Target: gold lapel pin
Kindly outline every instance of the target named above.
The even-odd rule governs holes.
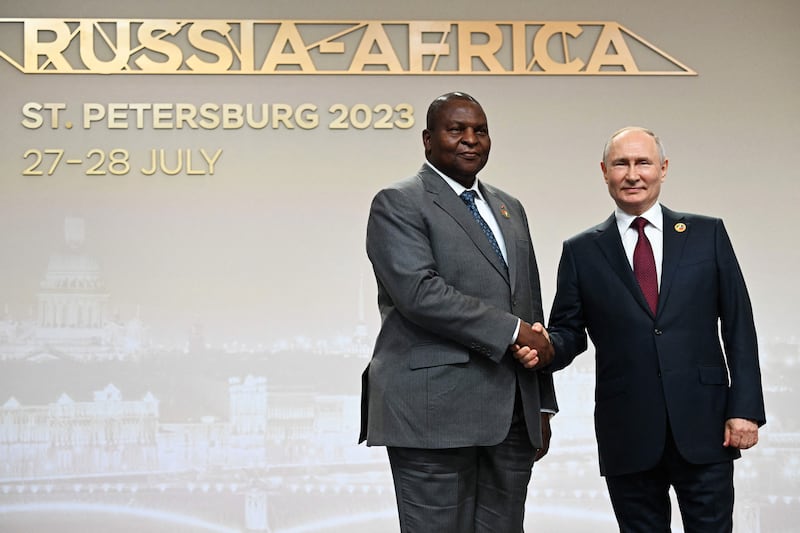
[[[509,213],[505,205],[503,204],[501,204],[500,208],[500,212],[503,217],[507,219],[511,218],[510,217]]]
[[[682,233],[686,231],[687,227],[685,223],[679,222],[674,225],[675,232]]]

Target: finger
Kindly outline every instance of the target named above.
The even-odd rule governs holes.
[[[537,357],[532,357],[534,358],[528,360],[523,363],[523,366],[528,369],[533,369],[539,362],[539,358]]]
[[[515,352],[513,352],[514,357],[521,361],[525,360],[527,358],[531,355],[531,351],[530,348],[525,347]]]

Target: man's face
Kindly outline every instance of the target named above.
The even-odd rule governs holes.
[[[667,158],[662,162],[655,140],[647,132],[636,130],[628,130],[620,134],[612,140],[606,161],[601,162],[601,168],[610,194],[620,209],[631,215],[640,215],[653,206],[659,197],[661,184],[666,177],[668,164]]]
[[[437,114],[435,122],[431,130],[423,130],[423,141],[427,158],[438,170],[466,187],[470,187],[473,183],[476,175],[487,163],[491,145],[486,116],[479,105],[469,100],[457,98],[444,103]]]

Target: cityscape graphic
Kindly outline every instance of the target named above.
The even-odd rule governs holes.
[[[181,343],[165,343],[152,335],[152,325],[138,315],[119,316],[99,259],[88,255],[84,219],[66,218],[63,242],[44,265],[29,270],[40,281],[25,317],[5,304],[0,317],[0,528],[4,531],[267,531],[271,532],[332,531],[369,532],[397,530],[393,488],[384,449],[356,445],[360,412],[359,377],[369,359],[375,332],[366,327],[363,290],[354,296],[360,320],[348,328],[352,334],[331,339],[298,337],[266,339],[260,344],[207,342],[201,323],[185,332]],[[591,357],[586,356],[555,377],[561,412],[553,421],[554,437],[550,454],[535,467],[526,516],[542,531],[614,531],[615,525],[604,486],[598,472],[592,421],[594,375]],[[737,531],[750,533],[790,531],[800,518],[800,429],[792,401],[800,375],[800,340],[791,337],[762,340],[761,354],[769,421],[757,446],[736,463]]]

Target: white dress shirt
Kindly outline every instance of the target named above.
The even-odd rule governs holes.
[[[478,187],[478,179],[476,178],[471,188],[468,189],[456,181],[446,176],[429,162],[426,162],[431,169],[438,173],[459,197],[465,190],[474,190],[477,194],[475,201],[479,213],[491,230],[497,242],[505,262],[508,263],[506,245],[498,223],[487,201],[486,201]]]
[[[640,216],[650,222],[645,226],[644,230],[653,250],[659,290],[660,290],[663,255],[663,215],[661,205],[657,202]],[[617,225],[629,264],[633,267],[633,256],[635,247],[638,240],[638,231],[631,227],[632,221],[639,217],[625,213],[617,206],[615,213]]]

